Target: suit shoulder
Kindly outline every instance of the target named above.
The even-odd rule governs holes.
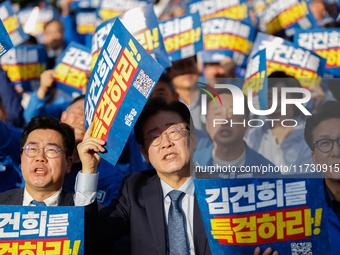
[[[24,188],[16,188],[18,189],[13,189],[0,193],[0,204],[5,205],[18,205],[22,204],[23,200]]]
[[[141,184],[147,182],[152,179],[156,177],[157,177],[157,173],[155,169],[150,169],[148,170],[147,170],[136,172],[126,176],[125,179],[127,182],[132,183],[139,183]]]

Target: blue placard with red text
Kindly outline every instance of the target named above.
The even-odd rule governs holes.
[[[253,105],[255,109],[267,110],[268,86],[268,80],[266,62],[266,49],[263,49],[255,54],[252,59],[248,62],[244,79],[242,90],[245,95],[248,95],[249,88],[253,89],[252,90],[252,95]]]
[[[256,30],[250,23],[224,18],[213,18],[202,22],[204,51],[201,52],[200,57],[204,63],[218,63],[225,57],[231,57],[236,65],[246,67],[247,59],[252,47],[255,36]]]
[[[284,31],[286,36],[290,37],[290,36],[294,35],[296,29],[309,29],[317,27],[317,22],[310,10],[306,2],[302,0],[275,0],[266,5],[263,15],[261,19],[266,28],[266,33],[271,34],[277,34],[282,31]]]
[[[119,19],[116,19],[98,57],[97,61],[91,75],[86,94],[85,103],[85,125],[87,129],[91,122],[94,122],[94,129],[91,135],[106,141],[105,149],[106,153],[99,153],[104,159],[115,165],[123,149],[133,127],[150,95],[164,68],[155,60],[149,54],[128,31]]]
[[[46,70],[47,62],[45,47],[42,45],[28,45],[26,46],[17,46],[13,48],[6,54],[1,58],[1,64],[2,68],[6,71],[9,78],[15,86],[22,86],[23,90],[29,92],[34,90],[39,87],[40,83],[40,74]]]
[[[13,44],[8,33],[1,20],[0,18],[0,57],[9,51],[13,46]]]
[[[66,206],[10,206],[0,205],[0,254],[66,254],[79,255],[84,254],[84,207]]]
[[[13,10],[11,1],[8,0],[3,2],[0,5],[0,17],[9,35],[14,46],[18,46],[29,38],[29,35],[25,34],[18,20],[17,14],[15,14]]]
[[[302,30],[298,30],[294,35],[294,43],[300,47],[302,47],[312,51],[317,54],[326,59],[325,71],[332,74],[337,77],[340,77],[340,28],[328,28],[326,29],[320,29]]]
[[[90,73],[91,63],[91,54],[90,49],[81,44],[72,41],[67,47],[60,58],[60,60],[56,64],[54,68],[55,72],[54,78],[57,84],[57,87],[74,97],[76,97],[82,93],[83,86],[87,83],[87,77]]]
[[[330,255],[331,253],[326,203],[323,180],[315,178],[305,179],[294,179],[290,178],[280,179],[245,179],[194,179],[196,195],[205,227],[212,254],[231,254],[236,255],[253,254],[256,247],[260,247],[262,252],[269,247],[281,254],[307,254]]]
[[[212,18],[228,18],[240,21],[246,21],[250,23],[250,19],[249,17],[247,1],[243,0],[232,0],[228,1],[222,0],[194,0],[187,3],[187,8],[189,13],[194,13],[199,12],[202,22]]]
[[[302,87],[311,90],[316,86],[320,84],[322,78],[325,70],[326,59],[323,58],[309,50],[298,46],[291,42],[278,37],[258,32],[251,51],[250,56],[254,56],[259,50],[266,49],[267,71],[268,76],[275,71],[282,71],[298,79]]]
[[[168,20],[159,22],[159,27],[163,38],[165,49],[169,56],[170,61],[174,61],[190,57],[196,55],[199,51],[203,50],[203,44],[202,31],[200,17],[198,13],[192,14],[187,14],[180,17],[176,17]]]

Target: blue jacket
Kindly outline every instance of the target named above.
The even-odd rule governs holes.
[[[46,96],[44,99],[40,99],[37,95],[37,91],[35,91],[31,94],[31,98],[27,107],[24,111],[24,117],[27,123],[31,120],[31,118],[42,115],[48,115],[59,119],[63,111],[65,111],[69,104],[72,100],[72,98],[65,95],[61,91],[61,96],[56,93],[55,98],[56,98],[52,103],[48,104],[47,103],[50,97]]]
[[[17,128],[9,126],[0,121],[0,183],[0,193],[14,188],[20,188],[22,181],[22,176],[20,167],[21,161],[20,139],[22,133],[22,129]]]
[[[0,93],[2,97],[3,103],[3,104],[6,108],[6,110],[8,114],[8,116],[6,120],[7,125],[12,125],[18,127],[24,127],[25,121],[24,123],[23,112],[23,108],[21,104],[21,99],[18,93],[16,92],[13,84],[9,79],[7,75],[7,72],[5,71],[0,67]]]
[[[244,165],[245,166],[270,166],[274,167],[275,165],[264,157],[252,149],[245,143],[246,149],[246,159]],[[208,147],[206,148],[201,150],[195,151],[193,159],[195,165],[198,166],[211,166],[213,165],[212,161],[212,157],[213,143]],[[254,173],[254,176],[258,176],[259,177],[262,175],[261,172],[259,173]],[[281,173],[274,173],[273,175],[277,177]],[[266,178],[267,177],[273,174],[266,174]],[[243,173],[239,172],[240,176],[241,177]]]
[[[340,255],[340,241],[339,243],[340,235],[340,222],[338,218],[335,213],[330,206],[329,207],[327,203],[328,217],[328,224],[329,228],[331,245],[332,255]]]

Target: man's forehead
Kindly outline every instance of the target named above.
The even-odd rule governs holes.
[[[325,138],[336,135],[336,136],[340,136],[340,118],[331,118],[333,119],[328,119],[321,122],[315,127],[314,134],[314,138],[319,139]]]
[[[146,121],[144,125],[144,131],[148,132],[163,125],[167,126],[171,126],[177,124],[185,123],[185,122],[179,113],[172,111],[160,111],[155,114],[150,116]]]

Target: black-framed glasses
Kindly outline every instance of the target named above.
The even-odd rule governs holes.
[[[186,128],[176,127],[172,127],[162,134],[158,133],[150,133],[145,140],[147,141],[150,146],[154,146],[155,147],[161,144],[163,134],[166,134],[169,140],[174,141],[175,141],[183,137],[183,130],[185,130],[190,131]]]
[[[335,140],[336,141],[339,147],[340,145],[340,136],[339,138],[333,139],[322,139],[314,142],[314,144],[320,151],[325,153],[331,151],[333,148]]]
[[[29,144],[24,147],[23,148],[24,152],[27,156],[32,158],[38,155],[39,151],[40,148],[42,148],[46,157],[52,159],[56,157],[60,154],[60,151],[66,152],[64,150],[60,149],[55,145],[47,145],[46,147],[39,147],[38,145],[34,144]]]

